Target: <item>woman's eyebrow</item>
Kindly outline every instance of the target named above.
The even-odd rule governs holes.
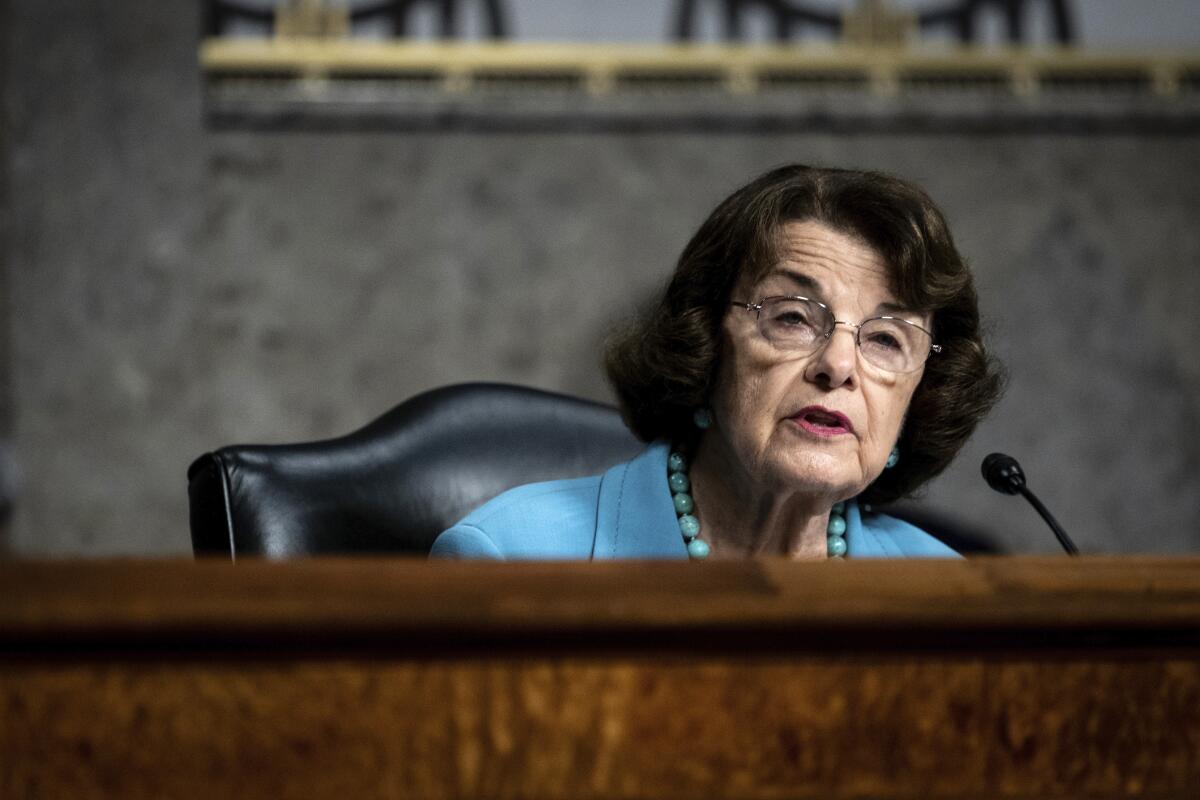
[[[789,280],[802,290],[820,297],[823,293],[821,285],[818,281],[810,276],[792,269],[776,268],[765,277],[781,276]]]
[[[822,301],[824,296],[822,286],[818,280],[806,274],[793,269],[778,268],[767,274],[767,278],[778,276],[785,278],[793,283],[802,291],[811,296],[811,299]],[[881,315],[905,315],[922,313],[905,305],[885,300],[877,305],[874,313]]]

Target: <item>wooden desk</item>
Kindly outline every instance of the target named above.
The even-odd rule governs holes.
[[[0,563],[0,797],[407,798],[1200,797],[1200,559],[1037,558],[956,562],[491,564],[349,559],[280,563],[80,562]]]

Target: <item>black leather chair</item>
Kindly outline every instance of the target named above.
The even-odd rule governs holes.
[[[635,456],[643,446],[626,428],[615,408],[550,392],[501,384],[463,384],[430,391],[408,400],[360,430],[340,438],[306,444],[229,446],[199,457],[188,469],[191,534],[195,555],[290,557],[356,553],[425,554],[438,534],[474,508],[508,488],[534,481],[597,474],[612,465]]]

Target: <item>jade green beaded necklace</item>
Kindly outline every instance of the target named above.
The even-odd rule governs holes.
[[[691,489],[686,456],[674,450],[668,457],[668,484],[671,492],[680,530],[690,559],[695,560],[705,559],[710,553],[710,546],[700,538],[700,522],[694,514],[696,506],[690,493]],[[832,507],[827,527],[827,554],[829,558],[840,559],[847,554],[845,503],[839,502]]]

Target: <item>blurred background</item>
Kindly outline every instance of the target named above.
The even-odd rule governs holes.
[[[185,555],[190,552],[185,471],[192,458],[227,443],[302,441],[350,432],[411,395],[456,381],[511,381],[610,402],[598,362],[602,338],[664,282],[685,242],[718,200],[756,174],[785,161],[880,169],[920,182],[943,207],[974,270],[996,351],[1011,371],[1007,396],[953,467],[929,488],[922,502],[989,530],[1006,553],[1055,552],[1056,542],[1024,501],[991,493],[978,475],[983,455],[1001,449],[1020,458],[1032,485],[1085,552],[1200,553],[1200,7],[1194,0],[898,1],[481,0],[323,3],[0,0],[0,507],[3,547],[16,556]]]

